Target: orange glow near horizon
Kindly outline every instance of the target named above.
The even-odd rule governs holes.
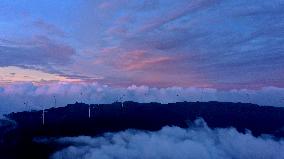
[[[70,82],[79,82],[82,80],[78,79],[70,79],[66,77],[55,74],[48,73],[38,70],[29,69],[25,69],[18,67],[13,66],[10,66],[6,67],[0,67],[0,83],[1,85],[15,82],[44,82],[51,81]]]

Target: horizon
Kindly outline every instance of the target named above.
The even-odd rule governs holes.
[[[152,101],[163,102],[162,96],[178,101],[174,94],[179,91],[188,95],[185,99],[189,100],[191,96],[187,92],[193,88],[193,98],[204,91],[208,91],[207,95],[203,97],[205,101],[214,99],[219,101],[248,102],[247,95],[252,96],[251,102],[262,105],[284,106],[284,48],[282,44],[284,40],[283,32],[284,22],[283,12],[284,4],[277,0],[266,2],[255,0],[249,2],[244,0],[233,1],[209,0],[187,1],[163,1],[139,0],[83,1],[79,0],[54,2],[33,0],[29,1],[14,1],[5,0],[0,3],[0,98],[6,102],[0,104],[0,111],[22,110],[24,101],[29,100],[39,106],[40,97],[45,95],[49,96],[56,95],[69,102],[77,100],[79,93],[83,91],[89,93],[99,101],[110,102],[114,101],[113,95],[117,97],[128,93],[128,98],[134,101],[143,101],[145,97],[131,96],[131,92],[138,95],[141,88],[145,94],[155,90],[161,94],[152,95]],[[97,94],[101,94],[100,90],[105,91],[102,100]],[[232,8],[229,12],[227,8]],[[90,87],[90,91],[85,87]],[[61,94],[65,91],[65,96]],[[48,104],[47,100],[44,104]]]

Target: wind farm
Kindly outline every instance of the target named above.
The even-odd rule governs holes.
[[[182,128],[186,128],[197,119],[203,119],[207,124],[209,128],[220,128],[235,127],[239,132],[244,133],[250,131],[256,138],[263,134],[268,134],[280,139],[284,136],[284,132],[282,128],[284,125],[284,109],[270,106],[259,106],[255,104],[245,103],[215,102],[181,102],[165,104],[157,103],[153,102],[149,103],[141,103],[125,101],[122,108],[122,102],[117,102],[110,104],[91,104],[79,103],[69,104],[63,107],[56,107],[34,111],[12,113],[5,115],[9,120],[17,122],[17,127],[8,131],[5,135],[3,142],[0,146],[4,150],[0,154],[11,151],[16,151],[17,157],[26,155],[33,158],[41,156],[47,158],[49,154],[66,146],[62,145],[53,149],[46,149],[52,144],[42,143],[38,143],[32,139],[45,137],[46,138],[70,136],[96,136],[101,135],[107,132],[117,132],[132,129],[148,131],[157,131],[166,126],[177,126]],[[22,144],[42,146],[38,153],[34,153],[32,149],[19,147]]]
[[[284,0],[236,0],[232,1],[216,0],[68,0],[53,1],[25,0],[19,1],[4,0],[0,2],[0,159],[283,159],[284,151]]]

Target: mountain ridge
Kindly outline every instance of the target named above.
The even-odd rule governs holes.
[[[62,146],[47,144],[35,143],[34,139],[38,137],[45,137],[50,138],[54,137],[77,136],[98,136],[107,132],[114,132],[123,131],[129,129],[135,129],[149,131],[156,131],[165,126],[177,126],[183,128],[187,128],[191,122],[201,117],[210,128],[221,128],[234,127],[240,132],[244,133],[250,131],[254,136],[258,136],[266,134],[273,136],[276,140],[284,137],[284,108],[268,106],[260,106],[255,104],[245,103],[218,102],[214,101],[208,102],[182,102],[163,104],[154,102],[150,103],[140,103],[129,101],[125,102],[117,102],[110,104],[90,104],[81,103],[69,104],[64,107],[57,107],[44,110],[44,125],[43,122],[43,110],[27,112],[22,112],[12,113],[5,115],[11,122],[13,128],[8,130],[3,135],[3,140],[0,146],[3,150],[0,154],[7,152],[15,151],[22,156],[28,156],[35,155],[35,158],[47,158],[48,154],[58,149]],[[39,152],[35,154],[30,153],[36,150]],[[26,147],[23,149],[19,147]]]

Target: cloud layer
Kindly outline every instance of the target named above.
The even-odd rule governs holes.
[[[189,128],[185,129],[177,127],[167,127],[167,126],[156,132],[147,132],[135,130],[127,130],[123,132],[113,133],[107,133],[100,137],[90,137],[86,136],[72,137],[65,137],[57,140],[58,143],[72,145],[57,152],[50,157],[53,159],[75,159],[79,158],[84,159],[93,159],[97,158],[104,159],[121,159],[125,158],[134,159],[151,159],[149,158],[163,159],[167,158],[172,159],[227,159],[231,158],[238,159],[281,159],[284,155],[284,141],[282,140],[276,141],[268,136],[263,137],[254,137],[248,132],[244,134],[237,132],[234,128],[218,129],[209,129],[202,120],[197,120],[194,125]]]
[[[181,0],[177,1],[167,0],[153,2],[148,0],[134,0],[86,1],[39,2],[35,0],[31,0],[28,5],[21,2],[1,2],[0,27],[0,66],[9,66],[30,67],[65,76],[79,75],[83,79],[102,77],[100,81],[104,84],[119,86],[146,85],[153,87],[169,87],[173,86],[188,87],[207,87],[233,89],[258,89],[269,86],[284,87],[284,55],[283,51],[284,35],[284,4],[282,0],[272,0],[268,1],[258,0],[241,0],[235,1],[213,0]],[[23,43],[29,41],[29,45]]]
[[[43,70],[47,72],[56,73],[60,72],[59,68],[69,63],[70,63],[71,57],[75,54],[75,50],[71,46],[64,44],[59,43],[45,36],[36,36],[29,39],[22,39],[18,41],[9,41],[0,39],[0,51],[1,55],[0,60],[0,67],[15,66],[26,68],[30,68]]]
[[[66,104],[78,102],[93,103],[111,103],[117,101],[124,95],[123,101],[150,102],[157,102],[166,103],[182,101],[225,101],[238,102],[255,103],[261,105],[280,106],[284,106],[284,88],[267,87],[257,90],[249,90],[245,89],[239,90],[222,90],[191,87],[186,88],[178,87],[159,88],[144,86],[137,86],[133,85],[126,88],[118,88],[105,85],[101,85],[97,83],[77,83],[55,82],[53,83],[38,84],[28,83],[16,83],[0,87],[0,114],[2,114],[14,111],[18,111],[47,108],[55,106],[55,97],[56,99],[56,106],[65,106]],[[23,104],[28,102],[28,105]]]

